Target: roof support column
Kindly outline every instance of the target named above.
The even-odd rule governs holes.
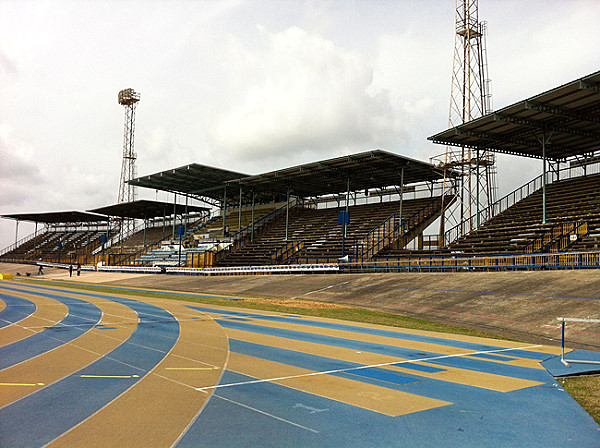
[[[546,154],[546,139],[544,133],[542,140],[542,144],[543,166],[543,176],[542,181],[543,179],[542,186],[543,190],[542,194],[543,198],[542,215],[542,224],[546,224],[546,180],[547,165]]]
[[[164,239],[166,234],[166,204],[163,208],[163,234],[162,239]]]
[[[176,216],[176,205],[177,195],[175,192],[174,194],[173,218],[172,223],[172,240],[175,240],[175,234]]]
[[[350,189],[350,178],[347,178],[347,188],[346,195],[345,210],[347,216],[349,212]],[[346,220],[344,220],[343,233],[344,239],[347,235],[347,225]]]
[[[242,193],[243,193],[242,189],[242,185],[240,183],[239,196],[239,200],[238,219],[238,232],[241,231],[242,227]]]
[[[479,186],[480,166],[480,153],[479,149],[476,149],[476,174],[475,178],[476,196],[476,228],[480,228],[480,190]],[[488,198],[488,205],[490,202]]]
[[[37,246],[37,239],[38,223],[36,220],[35,225],[34,242],[34,257],[36,256]]]
[[[255,194],[253,189],[252,192],[252,200],[251,219],[251,227],[252,225],[251,232],[251,241],[255,240],[254,239],[254,216],[255,198]]]
[[[144,219],[144,229],[143,238],[143,242],[144,250],[146,247],[146,230],[148,225],[148,221],[145,217]]]
[[[349,210],[350,188],[350,179],[348,176],[347,181],[346,199],[345,204],[345,216],[343,220],[343,224],[342,245],[342,259],[345,255],[345,240],[347,236],[347,228],[349,217]]]
[[[547,137],[545,130],[542,135],[541,143],[542,147],[543,168],[542,185],[542,198],[543,202],[542,207],[542,223],[546,224],[547,220],[546,199],[547,169],[546,146],[552,136],[553,132],[551,132]]]
[[[19,220],[16,220],[16,224],[15,239],[15,247],[16,247],[18,240],[18,232],[19,224]]]
[[[185,208],[185,229],[187,232],[187,230],[189,223],[188,205],[188,201],[189,197],[186,193],[185,199],[186,197]]]
[[[399,229],[401,234],[402,228],[401,230],[402,224],[403,200],[404,186],[404,174],[405,168],[406,167],[402,166],[400,174],[400,191],[399,212]]]
[[[289,220],[289,202],[290,192],[289,187],[288,185],[286,192],[286,222],[285,237],[285,241],[288,241]]]
[[[227,185],[225,185],[224,188],[223,201],[222,212],[223,218],[222,216],[223,221],[222,232],[222,237],[225,238],[226,232],[226,222],[227,202]]]

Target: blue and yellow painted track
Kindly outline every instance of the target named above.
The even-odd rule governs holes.
[[[0,447],[78,446],[211,447],[283,446],[462,447],[600,447],[600,428],[538,363],[557,354],[556,348],[299,316],[193,304],[168,299],[122,295],[116,287],[108,293],[94,293],[51,285],[0,281]]]

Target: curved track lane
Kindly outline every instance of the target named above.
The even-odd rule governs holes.
[[[0,446],[21,447],[207,447],[284,446],[329,447],[350,446],[545,447],[560,439],[561,447],[599,447],[600,429],[538,363],[558,353],[555,348],[504,341],[409,330],[276,313],[250,311],[203,305],[191,305],[150,295],[144,296],[120,295],[117,287],[105,294],[51,286],[0,282],[0,292],[30,301],[38,307],[31,315],[0,329],[0,344],[12,327],[30,331],[32,336],[15,341],[23,344],[48,329],[30,324],[42,310],[60,309],[41,326],[65,329],[66,309],[99,310],[101,319],[74,326],[88,328],[79,335],[0,371]],[[0,347],[6,350],[16,343]]]
[[[70,307],[86,304],[76,310],[97,308],[103,319],[95,322],[72,322],[68,328],[64,323],[70,313],[59,322],[59,327],[69,329],[87,327],[88,331],[76,338],[65,340],[51,350],[42,343],[48,335],[42,331],[5,347],[8,351],[12,348],[30,344],[43,346],[18,363],[9,363],[0,372],[0,386],[3,392],[0,405],[0,446],[21,447],[52,445],[57,446],[170,446],[183,434],[212,393],[196,391],[197,386],[214,386],[220,379],[228,353],[227,340],[220,326],[213,320],[174,301],[165,301],[159,305],[116,295],[105,295],[67,289],[0,284],[0,288],[16,294],[25,294],[34,301],[54,300]],[[140,403],[144,403],[144,411],[140,412]]]

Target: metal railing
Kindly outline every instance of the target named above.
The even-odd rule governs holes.
[[[233,235],[231,237],[231,244],[227,247],[215,253],[214,261],[217,262],[221,260],[230,253],[235,250],[242,247],[255,237],[260,237],[263,233],[267,225],[275,222],[276,220],[285,216],[287,205],[281,207],[271,211],[256,221],[250,224]],[[295,208],[300,206],[298,201],[294,199],[289,206],[290,211]]]
[[[381,257],[364,263],[345,263],[340,265],[340,273],[373,272],[455,272],[464,271],[468,272],[483,271],[557,269],[573,269],[600,268],[600,251],[591,251],[589,252],[572,252],[496,255],[454,255],[450,254],[436,255],[427,255],[396,257],[385,258]]]
[[[567,247],[582,236],[586,236],[589,232],[589,221],[577,221],[575,222],[562,222],[555,225],[526,245],[523,249],[523,253],[557,252]],[[575,237],[572,242],[571,236]]]
[[[471,231],[476,229],[492,218],[498,215],[525,198],[540,190],[543,186],[543,174],[538,176],[522,186],[514,190],[492,204],[467,218],[444,233],[444,246],[450,244]],[[592,172],[578,168],[568,167],[554,171],[548,171],[546,174],[546,186],[561,181],[575,179],[580,177],[593,176],[597,175],[598,167],[596,163],[596,170]]]
[[[303,241],[289,241],[280,248],[273,253],[270,258],[272,264],[283,264],[288,260],[296,253],[302,249],[305,245]]]
[[[355,250],[355,257],[362,260],[371,258],[384,249],[388,248],[394,243],[399,242],[397,249],[405,246],[415,237],[409,235],[413,230],[417,228],[428,218],[439,209],[440,201],[440,197],[435,197],[423,207],[406,219],[400,224],[395,224],[398,220],[397,213],[392,214],[381,223],[373,229],[363,238],[354,244]]]
[[[467,218],[448,230],[444,232],[444,246],[450,244],[471,231],[476,229],[495,216],[503,212],[510,207],[542,188],[543,182],[543,175],[540,175],[529,182],[514,190],[492,204]]]

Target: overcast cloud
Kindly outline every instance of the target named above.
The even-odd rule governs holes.
[[[0,5],[0,214],[94,208],[116,203],[123,145],[123,108],[117,103],[117,92],[130,87],[141,93],[136,119],[135,148],[138,155],[137,172],[141,175],[198,162],[251,174],[345,154],[379,148],[426,161],[445,149],[427,141],[427,137],[447,128],[454,35],[454,0],[226,1],[50,1],[0,0]],[[495,107],[500,108],[600,69],[600,1],[480,0],[480,20],[488,21],[488,57]],[[498,184],[503,194],[539,174],[539,162],[500,157],[498,163]],[[0,220],[0,249],[14,242],[15,227],[12,221]],[[139,189],[140,198],[167,200],[167,195]],[[22,223],[18,236],[25,237],[33,228]]]

